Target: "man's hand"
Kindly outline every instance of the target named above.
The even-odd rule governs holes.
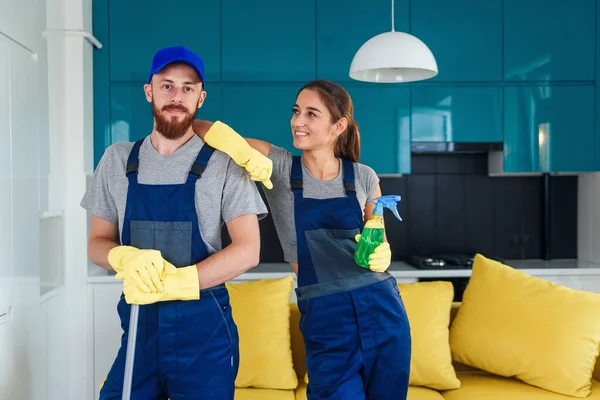
[[[179,300],[198,300],[200,297],[200,290],[198,278],[198,273],[196,265],[178,268],[164,259],[164,271],[163,278],[164,290],[159,293],[155,292],[151,293],[143,291],[133,279],[126,278],[124,282],[124,290],[125,299],[128,304],[136,304],[141,305],[152,304],[157,302]]]
[[[163,292],[164,288],[162,281],[162,276],[165,268],[163,259],[160,251],[154,250],[143,250],[130,246],[116,246],[109,252],[108,259],[109,263],[117,273],[114,278],[134,283],[139,290],[145,293],[158,293]]]

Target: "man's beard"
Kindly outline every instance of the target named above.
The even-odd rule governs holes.
[[[170,105],[162,107],[162,111],[165,111],[169,109],[175,109],[183,111],[185,114],[184,118],[180,120],[172,119],[157,109],[156,105],[152,101],[152,112],[154,116],[157,131],[166,138],[170,140],[175,140],[179,139],[185,135],[191,127],[192,123],[196,116],[198,109],[191,113],[182,105]]]

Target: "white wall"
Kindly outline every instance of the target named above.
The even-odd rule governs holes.
[[[91,370],[88,364],[86,285],[86,213],[78,205],[85,188],[85,176],[92,168],[92,48],[83,37],[65,35],[62,30],[91,30],[91,0],[0,0],[0,277],[0,399],[15,400],[93,399],[91,388],[86,382]],[[2,314],[10,306],[10,318],[3,323]],[[47,29],[51,30],[46,39],[41,35]],[[46,219],[49,213],[59,216]],[[31,53],[37,53],[37,60],[31,57]]]
[[[0,326],[0,399],[45,399],[46,363],[45,331],[43,306],[40,302],[40,279],[38,211],[47,206],[47,192],[48,154],[42,148],[48,143],[47,82],[46,44],[41,34],[45,27],[46,9],[45,0],[2,1],[0,5],[0,144],[0,225],[0,315],[10,309],[10,314]]]
[[[579,176],[578,188],[578,258],[584,261],[595,262],[600,263],[600,173],[588,173]]]

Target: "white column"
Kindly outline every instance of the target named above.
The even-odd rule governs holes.
[[[86,187],[86,176],[93,168],[93,46],[80,32],[91,32],[91,0],[47,0],[48,31],[46,35],[49,49],[49,99],[51,168],[50,181],[50,203],[64,212],[64,291],[48,303],[48,398],[52,400],[78,400],[94,398],[94,391],[88,378],[94,375],[89,362],[87,322],[87,239],[88,235],[86,211],[79,206]]]

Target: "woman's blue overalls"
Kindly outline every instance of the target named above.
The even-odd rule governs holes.
[[[330,400],[401,400],[406,398],[410,370],[411,340],[408,319],[394,278],[388,273],[376,273],[358,266],[354,261],[355,235],[361,232],[363,225],[362,211],[356,197],[354,181],[354,164],[343,159],[344,185],[347,197],[324,199],[303,198],[301,158],[294,156],[292,165],[291,184],[295,199],[295,218],[299,266],[297,296],[301,316],[300,325],[306,347],[309,382],[307,394],[309,400],[325,399]]]
[[[131,400],[234,400],[234,384],[239,364],[238,333],[232,317],[228,293],[224,284],[200,292],[200,301],[170,301],[140,306],[138,330],[134,364]],[[140,148],[144,138],[135,144],[128,158],[127,173],[129,182],[121,241],[123,245],[130,245],[138,248],[160,250],[163,257],[177,267],[188,266],[200,262],[209,256],[201,235],[195,203],[196,182],[201,176],[214,150],[207,145],[203,146],[191,168],[186,182],[182,184],[156,185],[139,184],[137,178]],[[100,392],[100,400],[121,400],[129,323],[130,307],[122,295],[117,308],[123,331],[120,348],[115,361]],[[215,190],[210,187],[202,190]]]

